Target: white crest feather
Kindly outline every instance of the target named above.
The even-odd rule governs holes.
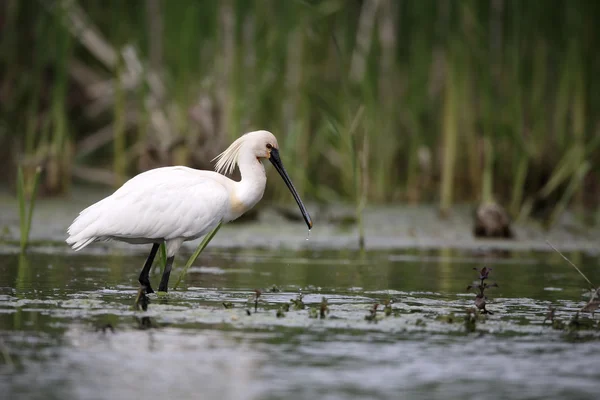
[[[222,174],[227,175],[233,173],[237,164],[240,150],[244,141],[245,135],[243,135],[232,143],[226,150],[213,159],[213,161],[217,160],[215,167],[215,171]]]

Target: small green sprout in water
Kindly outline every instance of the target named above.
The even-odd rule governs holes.
[[[288,303],[283,303],[280,308],[282,308],[285,312],[289,312],[290,308],[290,304]]]
[[[276,317],[278,318],[282,318],[285,317],[285,312],[283,307],[279,307],[276,313]]]
[[[225,309],[230,309],[234,307],[233,303],[229,302],[224,302],[222,303]]]
[[[329,313],[328,301],[327,300],[325,297],[322,297],[322,300],[320,304],[319,315],[320,315],[320,319],[325,319],[327,314]]]
[[[318,318],[319,314],[319,312],[316,307],[315,309],[314,307],[309,309],[309,318],[314,319]]]
[[[269,293],[277,293],[281,292],[281,290],[278,286],[274,285],[270,287],[267,291]]]
[[[392,315],[393,311],[392,306],[392,300],[388,298],[383,302],[384,306],[384,312],[385,316],[389,316]]]
[[[304,302],[303,301],[303,295],[301,292],[297,297],[296,299],[291,299],[290,301],[293,306],[293,309],[296,310],[302,310],[306,307]]]

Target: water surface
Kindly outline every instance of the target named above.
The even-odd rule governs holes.
[[[557,307],[556,318],[567,323],[586,302],[585,281],[555,253],[504,252],[493,255],[459,250],[374,252],[362,257],[355,252],[244,250],[210,250],[197,261],[180,288],[160,298],[152,294],[147,312],[132,309],[142,257],[102,251],[84,254],[43,251],[21,256],[9,252],[0,257],[0,392],[10,399],[115,399],[127,398],[230,399],[286,399],[493,398],[596,399],[600,385],[600,333],[597,320],[590,322],[595,328],[568,333],[543,323],[550,305]],[[476,323],[475,332],[468,333],[463,322],[465,310],[473,306],[474,294],[464,290],[477,277],[473,267],[492,266],[490,280],[500,285],[487,291],[489,308],[494,314]],[[581,252],[568,254],[594,282],[600,282],[599,259]],[[378,312],[375,321],[365,320],[374,304],[392,300],[392,316]],[[302,293],[306,309],[291,309],[278,319],[276,310]],[[312,318],[311,308],[318,308],[324,296],[330,309],[326,319]],[[263,290],[255,313],[254,289]],[[160,271],[156,268],[150,278],[157,288]],[[180,273],[176,266],[171,279],[171,287]],[[453,323],[446,322],[454,314]]]

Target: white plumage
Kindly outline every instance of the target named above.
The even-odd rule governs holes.
[[[178,166],[159,168],[142,173],[128,181],[110,196],[83,210],[68,230],[69,237],[66,241],[77,251],[93,241],[114,239],[132,243],[152,243],[158,240],[173,241],[180,239],[193,240],[209,232],[222,220],[226,223],[233,218],[226,218],[229,204],[229,190],[222,181],[223,176],[212,171],[200,171],[185,167]]]
[[[280,161],[276,138],[268,131],[258,131],[248,133],[239,138],[226,150],[217,157],[216,169],[220,172],[231,173],[238,165],[242,178],[238,183],[217,172],[198,170],[181,166],[157,168],[140,174],[129,180],[111,195],[83,210],[67,230],[69,236],[65,241],[77,251],[95,241],[116,240],[137,244],[155,244],[140,277],[140,283],[152,292],[148,278],[148,272],[159,244],[165,241],[168,261],[159,290],[166,291],[166,285],[174,256],[184,241],[196,239],[208,233],[221,222],[228,222],[237,218],[253,206],[262,198],[266,183],[266,175],[261,159],[268,158],[279,172],[294,196],[310,229],[313,224]]]

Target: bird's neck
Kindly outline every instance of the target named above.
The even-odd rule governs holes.
[[[235,183],[235,192],[236,202],[239,202],[234,213],[240,215],[255,205],[263,196],[266,184],[266,176],[265,169],[261,161],[251,155],[247,154],[241,156],[238,161],[238,165],[241,175],[241,180]]]

